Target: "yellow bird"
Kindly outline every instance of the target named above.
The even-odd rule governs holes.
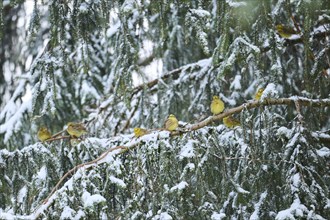
[[[134,127],[134,134],[136,138],[137,136],[137,138],[147,134],[149,133],[149,131],[145,129],[136,127],[135,129]]]
[[[176,128],[178,127],[178,121],[176,117],[172,114],[171,113],[165,122],[165,129],[169,131],[173,131],[177,129]]]
[[[233,116],[229,115],[231,116],[224,117],[223,120],[224,125],[229,128],[233,128],[237,126],[240,126],[240,121],[236,119]]]
[[[256,93],[255,96],[255,100],[259,101],[263,93],[264,89],[263,88],[259,88]]]
[[[297,34],[299,33],[292,28],[293,27],[288,27],[281,24],[277,24],[279,25],[275,25],[277,26],[275,27],[278,33],[282,38],[286,38],[286,39],[291,37],[292,35]]]
[[[87,130],[86,129],[82,124],[78,123],[69,122],[67,125],[67,132],[68,132],[70,136],[75,137],[80,137],[82,135],[87,133]]]
[[[46,140],[51,138],[51,134],[47,128],[45,127],[41,127],[38,132],[37,135],[38,139],[43,142]]]
[[[223,113],[224,107],[225,109],[224,102],[217,96],[213,96],[213,99],[210,106],[211,110],[211,112],[215,115],[220,114],[222,111]]]

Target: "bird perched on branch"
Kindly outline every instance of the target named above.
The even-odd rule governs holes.
[[[173,131],[177,129],[178,127],[178,121],[176,117],[172,114],[171,113],[165,122],[165,129],[169,131]]]
[[[80,137],[82,135],[87,133],[87,131],[83,124],[70,122],[67,125],[67,132],[68,132],[70,136],[75,137]]]
[[[134,127],[134,134],[136,138],[137,136],[137,138],[147,134],[149,133],[149,131],[145,129],[136,127],[135,129]]]
[[[255,96],[255,100],[259,101],[263,93],[264,89],[265,88],[259,88],[256,93]]]
[[[224,117],[223,120],[224,125],[229,128],[233,128],[237,126],[240,126],[240,121],[236,119],[233,116],[229,115],[231,116]]]
[[[291,27],[285,26],[283,24],[279,24],[275,26],[276,29],[278,33],[282,38],[286,38],[286,39],[291,37],[292,35],[297,34],[299,33],[296,31]]]
[[[50,132],[49,131],[46,127],[41,127],[38,132],[37,135],[38,139],[43,142],[46,140],[50,139],[52,137]]]
[[[213,99],[210,106],[211,111],[214,115],[221,114],[219,113],[223,112],[224,108],[225,108],[224,103],[218,96],[213,96]]]

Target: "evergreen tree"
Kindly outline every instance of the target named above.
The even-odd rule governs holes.
[[[243,219],[327,219],[330,215],[329,195],[330,175],[330,0],[307,1],[297,0],[242,1],[226,0],[168,0],[152,1],[140,0],[110,1],[102,0],[92,1],[88,0],[28,1],[6,0],[0,2],[0,95],[0,219],[24,218],[57,219]],[[85,127],[89,134],[76,137],[66,131],[68,122],[76,122]],[[210,111],[212,96],[219,96],[226,108],[224,112],[214,116]],[[169,114],[174,114],[179,121],[179,128],[171,132],[163,128]],[[36,136],[40,127],[47,127],[53,136],[41,143]],[[236,117],[238,126],[226,127],[222,121],[228,117]],[[141,135],[134,136],[134,128],[143,128]],[[255,96],[259,88],[264,89],[263,93]]]

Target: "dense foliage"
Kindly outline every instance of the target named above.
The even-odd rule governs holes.
[[[330,0],[271,0],[267,1],[233,0],[167,0],[155,1],[145,0],[105,1],[77,0],[29,1],[7,0],[0,2],[0,95],[0,218],[85,219],[217,219],[327,219],[330,215],[330,45]],[[210,115],[211,96],[217,95],[225,102],[227,112],[242,104],[252,102],[258,88],[266,88],[258,105],[235,112],[242,125],[232,130],[224,126],[220,120],[204,123]],[[73,145],[66,134],[54,140],[40,143],[36,135],[39,128],[46,125],[54,134],[65,129],[69,121],[83,122],[89,132],[78,145]],[[180,132],[169,133],[160,129],[169,114],[175,114],[180,121]],[[296,33],[288,38],[281,37],[276,29],[278,24],[294,28]],[[148,128],[150,133],[138,139],[132,135],[134,127]],[[268,104],[279,98],[290,98],[291,104]],[[199,124],[198,129],[190,129]]]

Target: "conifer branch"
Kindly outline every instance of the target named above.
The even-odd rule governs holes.
[[[38,219],[40,215],[44,211],[52,204],[54,200],[53,200],[47,204],[48,200],[55,194],[59,187],[64,181],[67,177],[76,173],[82,167],[90,165],[95,164],[107,156],[110,152],[120,149],[122,149],[123,150],[119,152],[122,153],[123,153],[127,151],[128,149],[128,147],[121,146],[117,146],[109,149],[103,153],[97,158],[89,162],[84,163],[77,165],[64,174],[55,186],[47,197],[43,202],[35,211],[35,215],[34,219]]]
[[[244,110],[251,109],[263,106],[280,105],[293,105],[299,106],[299,110],[298,114],[300,114],[300,106],[317,107],[321,107],[330,106],[330,99],[309,99],[302,97],[295,97],[291,98],[267,99],[263,101],[251,101],[243,104],[237,107],[232,108],[225,112],[218,115],[208,117],[208,118],[198,123],[191,126],[185,130],[175,131],[170,133],[171,136],[174,136],[194,130],[197,130],[210,124],[214,121],[220,120],[228,116],[233,114],[242,112]],[[55,194],[59,187],[65,180],[68,176],[75,174],[80,168],[94,164],[96,165],[111,152],[118,149],[123,149],[117,154],[122,154],[135,147],[141,142],[137,141],[128,146],[118,146],[109,149],[103,153],[97,158],[89,162],[83,163],[76,166],[70,170],[64,175],[61,178],[47,197],[43,202],[43,205],[39,206],[34,213],[37,219],[41,213],[50,206],[54,199],[48,203],[49,199]],[[213,155],[220,159],[231,160],[246,159],[250,158],[240,158],[226,157],[224,158]],[[165,129],[153,129],[153,131],[161,131]],[[266,160],[255,160],[258,161],[268,161]],[[43,207],[46,203],[48,204]],[[286,162],[285,160],[281,162]]]

